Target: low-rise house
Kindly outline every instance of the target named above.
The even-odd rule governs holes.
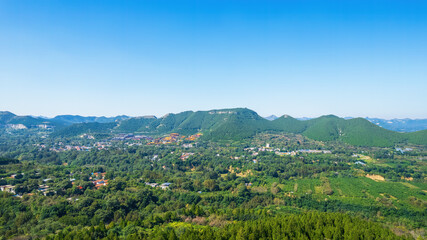
[[[106,172],[100,173],[102,172],[96,172],[91,174],[95,177],[93,178],[100,179],[104,179],[106,174]]]
[[[44,192],[48,190],[49,188],[49,186],[44,184],[43,185],[39,185],[38,191]]]
[[[195,154],[193,153],[182,153],[181,157],[179,158],[184,161],[186,159]]]
[[[52,196],[56,194],[56,191],[52,191],[48,190],[50,191],[44,191],[43,194],[45,196]]]
[[[49,190],[49,186],[47,185],[42,184],[44,185],[39,185],[38,191],[41,192],[43,192],[41,193],[45,196],[51,196],[57,193],[55,192],[57,191]]]
[[[153,183],[145,182],[146,185],[153,187],[157,187],[159,185],[157,183]]]
[[[105,186],[108,185],[108,180],[101,179],[99,180],[93,181],[93,183],[98,190],[101,186]]]
[[[154,187],[152,188],[157,187],[159,187],[163,189],[163,190],[168,189],[171,183],[169,183],[167,182],[160,185],[157,183],[152,183],[146,182],[144,183],[148,186]]]
[[[2,185],[4,186],[0,186],[0,190],[3,191],[11,193],[15,193],[15,186],[9,185]]]
[[[367,164],[361,161],[357,161],[356,163],[355,161],[355,164],[362,165],[363,166]]]
[[[171,183],[164,183],[160,185],[160,186],[163,190],[168,189]]]

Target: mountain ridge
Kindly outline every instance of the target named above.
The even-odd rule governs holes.
[[[273,120],[268,120],[258,115],[255,111],[245,108],[230,108],[226,109],[216,109],[204,111],[186,111],[179,113],[171,113],[159,118],[154,116],[136,117],[120,119],[120,115],[113,122],[111,117],[108,122],[96,122],[96,117],[87,117],[83,119],[72,115],[63,115],[74,121],[91,120],[93,122],[80,122],[65,126],[54,132],[51,136],[75,136],[85,133],[139,133],[155,135],[175,132],[186,135],[203,132],[203,139],[214,140],[237,140],[251,137],[258,133],[265,132],[287,133],[300,134],[312,139],[322,141],[339,141],[353,145],[368,146],[392,146],[398,143],[410,143],[427,145],[427,131],[420,131],[408,133],[401,133],[385,129],[363,118],[344,119],[330,114],[307,120],[299,120],[288,115],[284,115]],[[0,119],[9,119],[8,122],[16,122],[20,117],[8,112],[0,112]],[[41,120],[30,117],[27,121]],[[57,118],[59,122],[61,117]],[[102,119],[97,121],[106,121]]]

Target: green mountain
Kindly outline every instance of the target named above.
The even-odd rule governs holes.
[[[189,134],[195,131],[185,131],[188,129],[183,129],[179,127],[182,123],[192,115],[195,113],[191,111],[186,111],[181,113],[175,114],[167,114],[167,115],[163,117],[158,119],[158,120],[155,124],[156,128],[155,132],[161,133],[166,132],[176,132]]]
[[[322,116],[318,118],[307,120],[298,120],[286,115],[271,121],[261,117],[255,112],[249,109],[243,108],[236,108],[232,109],[221,109],[206,111],[188,111],[175,114],[168,114],[160,118],[153,117],[140,117],[127,119],[120,121],[108,123],[86,123],[74,124],[55,132],[52,136],[73,136],[85,133],[129,133],[162,134],[174,132],[186,135],[202,132],[204,139],[211,140],[237,140],[253,136],[257,133],[264,132],[290,133],[301,134],[312,139],[322,141],[337,141],[360,146],[392,146],[399,143],[427,144],[427,130],[409,133],[400,133],[384,129],[363,118],[355,118],[347,120],[333,115]]]
[[[258,132],[267,131],[271,122],[261,117],[255,112],[251,110],[244,108],[240,108],[238,109],[227,109],[208,111],[209,116],[205,118],[204,128],[204,138],[213,140],[230,139],[236,140],[253,136]]]
[[[306,130],[302,134],[312,139],[323,141],[327,141],[338,140],[352,145],[369,146],[391,146],[398,142],[404,141],[402,134],[381,128],[365,119],[361,118],[357,118],[346,120],[332,115],[328,115],[306,121],[308,126]]]
[[[264,125],[268,124],[268,120],[265,120],[252,110],[241,108],[236,109],[225,109],[206,111],[188,111],[176,114],[168,114],[163,117],[157,119],[153,117],[149,118],[145,117],[133,118],[121,122],[114,130],[120,132],[137,132],[157,134],[172,132],[176,132],[182,134],[194,134],[198,132],[204,132],[211,138],[219,139],[224,137],[228,139],[234,139],[251,136],[257,131],[265,129]]]
[[[337,140],[342,134],[341,126],[344,120],[339,118],[333,115],[329,115],[327,116],[322,116],[318,118],[312,119],[305,122],[307,126],[303,134],[308,137],[316,140],[325,141]]]
[[[270,130],[277,131],[281,131],[291,133],[301,133],[306,130],[307,126],[306,122],[298,120],[292,117],[287,115],[284,115],[270,122],[269,127],[270,125]]]

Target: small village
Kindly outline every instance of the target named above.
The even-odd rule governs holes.
[[[89,181],[92,183],[94,188],[98,189],[103,186],[107,186],[108,184],[108,179],[105,179],[106,173],[107,172],[93,172],[95,173],[91,173],[91,177],[89,177]],[[52,178],[45,178],[47,179],[42,179],[43,184],[38,185],[37,191],[45,196],[52,196],[58,193],[47,184],[55,182]],[[0,188],[1,191],[11,193],[16,197],[22,198],[24,196],[30,196],[34,195],[34,192],[33,192],[22,194],[17,193],[17,187],[13,185],[2,185]],[[22,173],[18,174],[14,174],[7,178],[14,179],[18,176],[22,177],[25,174]],[[76,179],[74,178],[70,178],[69,181],[70,182],[73,187],[75,184]],[[81,190],[84,188],[83,187],[79,185],[75,187]],[[70,177],[72,177],[73,177],[74,173],[70,173]]]
[[[172,183],[167,182],[162,184],[154,183],[145,182],[145,185],[150,186],[154,188],[158,188],[157,187],[162,189],[163,190],[167,190],[171,184]]]
[[[181,135],[177,133],[172,133],[167,136],[157,138],[148,143],[148,145],[154,145],[173,144],[178,143],[183,141],[184,140],[190,141],[194,141],[198,139],[201,135],[202,137],[202,133],[198,133],[187,137],[183,135]]]
[[[55,182],[52,178],[47,178],[42,180],[44,184],[40,184],[35,192],[26,193],[22,194],[18,194],[16,190],[16,186],[12,185],[4,185],[0,186],[0,191],[11,193],[15,197],[21,198],[25,196],[32,196],[37,192],[45,196],[54,196],[57,192],[51,189],[51,187],[47,184]],[[89,182],[93,183],[93,188],[97,190],[104,186],[108,185],[109,181],[106,177],[107,172],[93,172],[89,178]],[[155,188],[159,188],[163,190],[167,190],[172,183],[166,182],[161,184],[157,183],[153,183],[145,182],[145,185]],[[76,187],[76,189],[83,190],[83,186],[79,185],[76,186],[76,178],[72,178],[74,174],[70,172],[70,177],[69,181],[71,182],[72,186]],[[8,177],[12,179],[21,174],[14,174]],[[74,199],[77,200],[79,199]]]
[[[246,148],[243,150],[250,152],[252,156],[256,156],[261,152],[273,152],[277,155],[282,156],[294,156],[298,154],[299,153],[306,153],[311,154],[315,153],[320,154],[329,154],[333,153],[329,150],[317,150],[307,149],[303,149],[292,151],[287,151],[284,149],[270,147],[270,144],[267,143],[266,146],[262,147],[252,147]]]
[[[57,152],[72,151],[72,150],[79,151],[89,151],[93,149],[101,150],[108,149],[118,144],[122,143],[127,146],[136,146],[149,145],[154,146],[174,144],[181,144],[185,148],[190,148],[194,146],[190,143],[195,141],[202,136],[202,133],[199,133],[192,135],[187,136],[176,133],[171,133],[162,137],[154,138],[149,136],[141,135],[133,135],[135,134],[118,134],[111,138],[102,141],[98,141],[92,144],[86,144],[80,143],[76,139],[75,143],[70,144],[66,144],[62,142],[57,142],[54,146],[50,147],[46,144],[34,144],[40,149],[38,150],[48,149],[51,151]],[[95,136],[88,134],[84,134],[79,137],[85,140],[95,140]]]

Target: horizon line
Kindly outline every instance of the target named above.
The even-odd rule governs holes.
[[[422,120],[427,119],[427,117],[423,118],[412,118],[408,117],[400,118],[395,117],[393,118],[386,118],[378,117],[364,116],[366,117],[358,116],[357,117],[351,116],[341,116],[332,113],[324,114],[317,116],[306,116],[296,117],[289,114],[283,114],[279,115],[273,114],[269,114],[265,116],[261,115],[256,111],[246,107],[237,107],[233,108],[218,108],[206,110],[188,110],[177,112],[171,112],[161,115],[150,114],[138,115],[127,114],[105,115],[97,115],[71,114],[67,114],[45,115],[41,115],[25,114],[21,115],[8,110],[1,110],[0,112],[8,112],[13,114],[17,116],[28,116],[36,118],[52,119],[59,116],[69,116],[92,117],[96,117],[101,118],[99,117],[111,118],[115,117],[124,116],[131,118],[153,116],[157,118],[161,118],[169,114],[177,114],[190,111],[193,112],[204,112],[217,110],[234,109],[247,109],[252,111],[256,113],[261,117],[266,118],[272,116],[279,118],[285,116],[289,116],[300,120],[305,118],[310,119],[317,118],[330,115],[336,116],[343,119],[350,118],[378,119],[387,120],[406,120],[404,119],[413,120]]]

